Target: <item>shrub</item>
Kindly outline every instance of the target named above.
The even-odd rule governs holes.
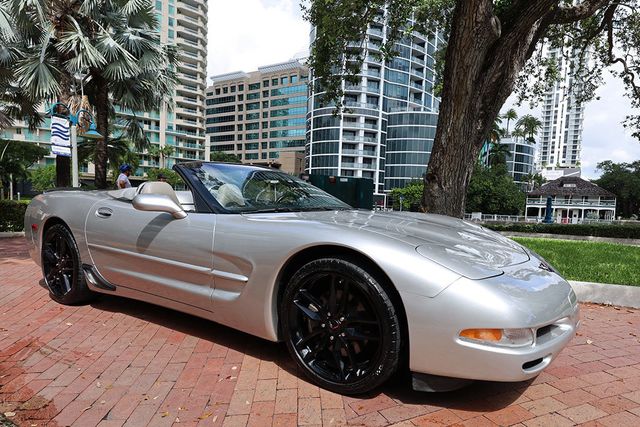
[[[508,223],[502,224],[493,223],[489,224],[484,224],[485,227],[496,231],[534,233],[543,233],[565,235],[588,236],[618,238],[625,238],[640,239],[640,225],[630,224],[622,224],[618,225],[610,224],[559,224],[529,223]]]
[[[27,204],[8,200],[0,200],[0,232],[11,232],[22,231],[24,227],[24,216],[27,208]]]

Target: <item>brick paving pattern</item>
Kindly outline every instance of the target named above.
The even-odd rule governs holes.
[[[456,392],[433,394],[413,392],[405,381],[397,381],[368,396],[344,397],[313,386],[296,370],[283,345],[268,342],[207,321],[148,304],[112,297],[103,297],[90,305],[69,307],[55,304],[38,284],[42,273],[28,257],[22,239],[0,239],[0,414],[8,412],[10,421],[22,426],[175,426],[356,425],[376,426],[451,425],[482,426],[502,425],[559,426],[582,424],[593,426],[640,426],[640,310],[590,305],[582,305],[582,327],[575,339],[545,372],[532,381],[511,384],[479,382]]]

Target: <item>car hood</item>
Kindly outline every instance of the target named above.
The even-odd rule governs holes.
[[[520,264],[529,261],[528,253],[518,244],[500,234],[459,219],[440,215],[406,212],[344,211],[335,212],[310,212],[302,214],[308,219],[349,227],[399,240],[413,246],[419,254],[461,275],[471,279],[481,279],[502,274],[504,267]]]

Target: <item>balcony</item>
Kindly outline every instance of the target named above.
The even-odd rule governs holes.
[[[366,156],[374,157],[376,156],[376,152],[375,151],[367,150],[359,150],[347,149],[343,149],[342,152],[343,155],[347,155]]]
[[[361,136],[357,136],[343,135],[342,138],[343,141],[356,142],[376,143],[378,139],[371,137]]]
[[[377,104],[358,102],[351,101],[347,101],[343,104],[348,107],[361,108],[377,109],[378,105]]]
[[[560,198],[560,199],[553,198],[552,203],[553,207],[561,207],[568,208],[566,207],[589,208],[609,208],[614,209],[616,205],[616,201],[608,200],[589,200],[585,201]],[[527,205],[546,207],[546,198],[527,198]]]
[[[365,163],[346,163],[344,162],[341,164],[342,168],[355,169],[371,169],[373,170],[377,169],[376,166],[377,165]]]

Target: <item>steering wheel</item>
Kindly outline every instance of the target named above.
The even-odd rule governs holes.
[[[276,199],[276,203],[283,203],[286,201],[293,202],[297,202],[300,198],[298,194],[295,193],[297,192],[291,191],[287,191],[284,193]]]

